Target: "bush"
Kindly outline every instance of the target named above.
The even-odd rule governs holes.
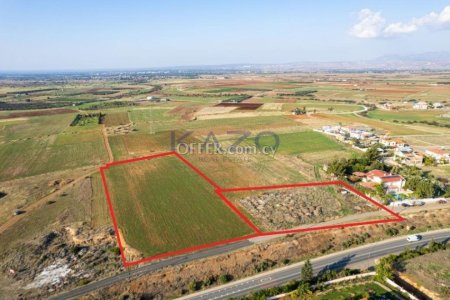
[[[193,292],[198,290],[198,283],[196,281],[192,281],[189,285],[189,289],[192,293]]]
[[[396,228],[390,227],[392,228],[388,228],[386,231],[386,234],[390,236],[395,236],[399,234],[399,230]]]
[[[227,274],[222,274],[224,275],[220,275],[219,278],[219,282],[222,284],[224,284],[232,280],[232,277],[231,276]]]
[[[108,250],[109,252],[114,254],[116,255],[120,255],[121,251],[120,253],[120,248],[118,247],[110,247]]]

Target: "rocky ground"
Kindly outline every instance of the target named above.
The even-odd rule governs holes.
[[[240,205],[246,209],[257,221],[261,225],[268,230],[275,230],[288,229],[301,225],[318,223],[338,218],[350,214],[375,210],[375,207],[367,201],[345,190],[339,190],[334,187],[301,187],[303,188],[282,189],[251,195],[239,200]]]
[[[29,299],[38,298],[55,292],[85,284],[91,281],[120,271],[122,267],[116,242],[114,232],[110,227],[92,230],[84,226],[78,227],[67,227],[48,232],[35,240],[26,243],[22,243],[10,251],[3,254],[1,258],[1,271],[13,284],[22,288],[19,298]]]
[[[123,125],[116,126],[106,127],[106,131],[108,135],[125,134],[127,134],[133,131],[134,127],[134,124],[130,122],[130,123]]]

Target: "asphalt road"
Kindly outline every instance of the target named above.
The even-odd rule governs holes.
[[[145,265],[136,269],[124,272],[114,276],[97,281],[64,293],[55,296],[50,298],[51,299],[59,300],[75,298],[101,288],[107,287],[120,282],[149,273],[156,271],[165,267],[186,263],[191,261],[225,253],[227,252],[234,251],[241,248],[252,245],[252,243],[248,241],[241,241],[235,243],[229,244],[214,248],[208,249],[190,254],[175,257],[155,263]]]
[[[450,240],[450,229],[437,231],[422,234],[422,240],[411,243],[406,241],[406,237],[401,237],[383,241],[321,257],[311,260],[315,273],[325,270],[330,269],[338,270],[352,264],[364,262],[369,262],[373,264],[376,259],[389,254],[400,252],[407,248],[411,248],[423,246],[433,240],[439,242]],[[295,280],[299,278],[303,262],[266,272],[214,288],[193,294],[179,298],[180,299],[200,300],[201,299],[228,299],[247,295],[252,291],[256,291],[281,285],[291,280]]]

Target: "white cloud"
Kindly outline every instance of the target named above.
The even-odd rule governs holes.
[[[362,9],[358,15],[359,22],[352,27],[350,34],[356,37],[361,38],[373,38],[378,37],[384,25],[385,20],[382,17],[380,12],[374,12],[369,9]]]
[[[408,22],[396,22],[385,25],[385,21],[380,12],[374,12],[369,9],[364,9],[360,11],[358,16],[359,22],[352,27],[350,34],[359,38],[367,38],[386,37],[415,32],[424,27],[427,27],[431,29],[436,29],[444,28],[448,25],[450,25],[450,6],[446,6],[440,13],[432,12],[419,18],[415,18]]]
[[[418,26],[415,24],[406,24],[399,22],[395,23],[390,24],[384,28],[383,33],[387,35],[392,35],[404,33],[409,33],[414,32],[418,30]]]

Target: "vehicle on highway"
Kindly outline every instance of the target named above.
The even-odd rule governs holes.
[[[445,204],[448,202],[446,200],[442,199],[437,202],[439,204]]]
[[[410,242],[415,242],[421,240],[422,237],[419,235],[411,235],[407,237],[407,241]]]

